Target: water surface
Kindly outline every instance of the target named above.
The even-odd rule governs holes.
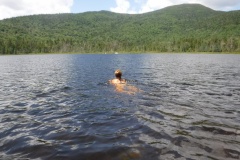
[[[0,159],[79,159],[83,160],[100,159],[114,159],[118,160],[133,159],[158,159],[162,160],[169,159],[240,159],[240,56],[225,54],[218,55],[210,54],[206,55],[200,54],[179,54],[103,55],[59,55],[36,55],[0,56]],[[113,77],[114,70],[119,68],[123,71],[123,77],[128,80],[128,85],[133,85],[143,91],[132,95],[116,92],[114,87],[106,82]]]

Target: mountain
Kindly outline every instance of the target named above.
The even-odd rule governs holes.
[[[240,52],[240,11],[232,11],[226,12],[213,10],[204,6],[197,4],[182,4],[143,14],[119,14],[106,11],[90,12],[74,14],[35,15],[6,19],[0,21],[0,54],[38,53],[57,53],[62,52],[66,53],[71,52],[85,53],[114,52]]]

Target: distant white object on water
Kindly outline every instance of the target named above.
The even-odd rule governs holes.
[[[115,52],[115,54],[118,54],[118,52]]]

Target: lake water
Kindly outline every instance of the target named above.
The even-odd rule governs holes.
[[[52,55],[34,55],[0,56],[0,159],[40,159],[63,160],[67,159],[88,160],[122,160],[139,159],[143,160],[190,159],[212,159],[229,160],[240,159],[240,55],[220,54],[130,54],[106,55],[102,54],[80,55],[71,55],[56,54]],[[141,92],[130,94],[116,92],[115,87],[108,84],[108,80],[114,77],[114,70],[119,68],[123,71],[123,77],[127,79],[129,85],[139,88]]]

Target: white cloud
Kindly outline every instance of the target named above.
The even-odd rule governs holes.
[[[240,7],[240,0],[115,0],[117,4],[117,7],[113,8],[111,8],[111,11],[121,13],[143,13],[152,11],[164,8],[168,6],[176,5],[186,3],[196,3],[201,4],[216,10],[231,10],[236,9],[236,5]],[[138,8],[134,7],[136,6],[140,6]]]
[[[140,13],[143,13],[152,11],[163,8],[169,6],[173,5],[173,3],[169,0],[155,1],[157,0],[148,0],[142,7],[140,11]]]
[[[70,13],[71,9],[72,4],[73,6],[73,0],[0,0],[0,19],[3,19],[13,17],[21,16],[25,15],[42,14],[64,13]]]
[[[142,8],[143,12],[145,7],[146,8],[150,11],[163,8],[172,5],[174,5],[186,3],[196,3],[201,4],[216,10],[230,10],[234,9],[237,5],[240,5],[240,0],[168,0],[158,1],[150,0],[146,0],[146,1],[145,5],[144,3]],[[154,7],[155,6],[157,7]]]
[[[114,12],[121,13],[128,13],[130,8],[130,2],[127,0],[116,0],[116,2],[117,6],[114,8],[109,9]]]
[[[235,6],[240,5],[240,1],[238,0],[194,0],[196,4],[197,3],[200,3],[213,9],[220,10],[230,10],[234,8]]]

